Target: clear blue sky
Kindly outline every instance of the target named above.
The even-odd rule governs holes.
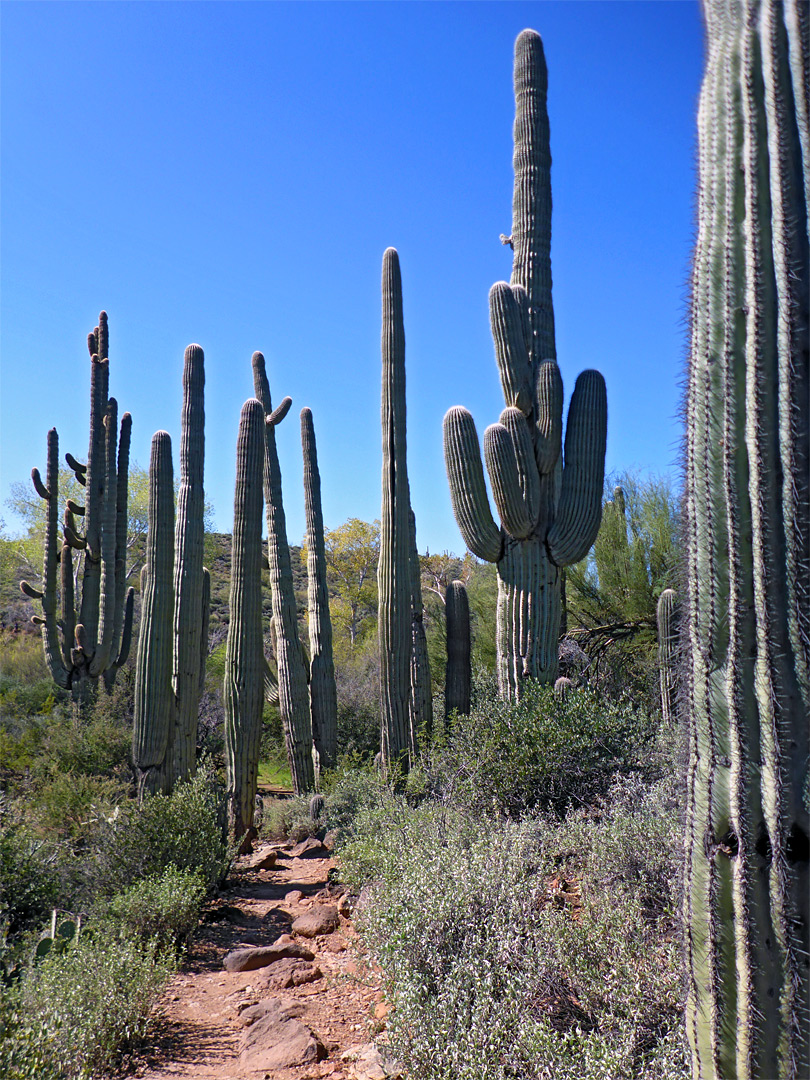
[[[606,376],[609,401],[608,470],[634,466],[677,475],[688,272],[693,233],[695,116],[702,61],[702,23],[693,0],[547,0],[533,3],[401,2],[6,2],[2,3],[2,274],[1,495],[44,463],[46,430],[57,426],[62,450],[86,456],[90,379],[85,338],[103,307],[110,317],[111,392],[133,416],[133,457],[146,466],[153,431],[169,430],[179,453],[182,355],[186,343],[199,342],[206,353],[206,489],[223,532],[231,529],[239,407],[252,394],[251,353],[265,351],[275,403],[289,393],[294,404],[278,435],[290,540],[299,543],[304,530],[299,410],[312,407],[318,441],[327,527],[353,516],[371,520],[380,512],[380,269],[384,248],[397,246],[402,264],[407,347],[409,468],[420,550],[464,550],[449,504],[441,444],[441,418],[452,404],[468,406],[482,432],[503,407],[488,325],[488,287],[510,275],[511,253],[497,238],[511,231],[513,39],[527,26],[542,34],[549,68],[553,203],[552,264],[559,361],[568,392],[581,368],[598,367]]]

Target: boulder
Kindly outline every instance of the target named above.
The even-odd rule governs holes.
[[[239,1019],[250,1024],[243,1036],[240,1052],[239,1063],[241,1071],[263,1073],[276,1069],[288,1068],[315,1063],[328,1056],[326,1048],[311,1028],[299,1019],[301,1006],[296,1002],[291,1005],[283,999],[268,999],[246,1010]]]
[[[273,849],[262,849],[251,856],[247,859],[245,864],[248,869],[256,870],[270,869],[276,867],[277,857],[277,852]]]
[[[316,837],[309,837],[298,844],[290,850],[289,856],[295,858],[326,857],[330,854],[322,842]]]
[[[337,908],[330,904],[314,904],[309,910],[294,920],[291,928],[293,932],[307,938],[311,938],[332,933],[339,925],[339,917]]]
[[[274,991],[287,989],[313,982],[322,977],[322,972],[318,966],[298,958],[284,958],[273,964],[270,970],[262,981],[264,988]]]
[[[288,935],[282,935],[271,946],[248,947],[235,949],[225,955],[222,966],[228,971],[233,972],[254,970],[269,965],[286,958],[298,958],[303,960],[310,961],[314,959],[314,955],[310,950],[296,942]]]

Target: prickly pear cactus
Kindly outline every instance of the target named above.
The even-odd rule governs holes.
[[[810,172],[807,77],[810,54],[807,4],[791,0],[705,0],[707,60],[699,107],[698,235],[694,262],[687,414],[686,485],[685,710],[690,729],[685,848],[684,923],[688,973],[686,1019],[694,1077],[800,1078],[810,1075],[808,815],[810,716],[810,374],[808,367],[810,280],[807,195]]]
[[[245,402],[241,414],[237,448],[230,600],[230,617],[226,650],[224,687],[226,768],[230,835],[247,851],[255,835],[254,817],[262,723],[265,666],[262,620],[262,482],[264,455],[264,410],[258,399]]]
[[[128,472],[131,429],[131,414],[122,415],[119,437],[117,400],[109,397],[109,338],[106,312],[100,312],[98,326],[87,336],[91,362],[90,434],[87,465],[81,464],[69,453],[65,459],[86,491],[85,505],[67,502],[62,529],[63,539],[59,538],[58,439],[56,428],[49,431],[46,481],[43,485],[38,469],[31,471],[35,489],[47,504],[42,592],[21,581],[21,589],[29,598],[42,600],[43,614],[33,619],[42,629],[45,657],[55,684],[70,690],[76,701],[88,701],[102,675],[109,690],[118,670],[128,657],[131,639],[134,591],[126,585],[126,539]],[[80,606],[75,609],[73,550],[84,559]],[[84,534],[77,527],[76,517],[84,518]],[[57,587],[57,565],[61,571]]]
[[[477,434],[471,413],[461,407],[451,408],[444,419],[444,449],[454,513],[465,543],[476,556],[496,564],[498,573],[497,649],[500,696],[517,699],[527,678],[553,683],[557,675],[561,603],[561,569],[584,558],[598,533],[601,516],[607,420],[606,392],[603,377],[593,369],[579,374],[571,399],[563,448],[563,387],[555,350],[550,261],[551,208],[549,131],[546,107],[547,74],[541,38],[533,30],[520,33],[515,46],[515,177],[512,244],[514,257],[511,285],[500,281],[490,291],[490,315],[496,355],[506,406],[498,422],[485,431],[484,455],[501,526],[493,519],[486,490]]]

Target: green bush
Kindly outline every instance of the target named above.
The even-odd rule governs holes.
[[[170,864],[162,873],[147,877],[112,897],[108,905],[98,910],[120,927],[127,936],[146,940],[154,938],[164,947],[181,944],[197,925],[201,906],[206,894],[206,883],[198,872],[180,869]]]
[[[144,941],[97,931],[87,931],[62,953],[52,952],[28,969],[6,1015],[7,1034],[0,1050],[0,1066],[5,1064],[12,1076],[10,1061],[20,1077],[47,1075],[47,1071],[36,1072],[36,1063],[49,1058],[56,1075],[72,1080],[96,1075],[113,1067],[120,1052],[134,1046],[143,1038],[150,1011],[176,965],[172,953],[160,949],[156,940]]]
[[[384,971],[387,994],[395,1006],[388,1025],[393,1042],[411,1074],[423,1080],[497,1080],[553,1077],[557,1080],[684,1080],[689,1075],[682,1048],[680,950],[677,917],[679,846],[673,793],[662,784],[650,791],[633,781],[613,787],[601,808],[573,812],[564,822],[532,815],[519,822],[475,819],[430,798],[414,808],[404,798],[388,793],[375,808],[361,811],[355,822],[356,837],[341,850],[342,875],[357,889],[369,884],[369,899],[358,915],[358,927]]]
[[[59,883],[55,867],[55,850],[53,845],[35,836],[26,825],[15,818],[13,808],[0,795],[0,924],[4,924],[8,935],[13,938],[23,931],[37,927],[51,910],[59,895]]]
[[[32,821],[42,833],[50,837],[71,840],[74,844],[88,839],[97,828],[99,822],[111,817],[122,800],[126,799],[130,786],[115,779],[71,772],[54,772],[48,776],[38,780],[26,801]]]
[[[536,807],[563,816],[568,807],[586,804],[606,791],[616,773],[642,772],[654,775],[657,722],[628,704],[601,700],[585,688],[570,692],[564,701],[558,700],[550,687],[528,685],[520,702],[514,703],[479,694],[469,716],[454,717],[442,742],[435,743],[425,765],[433,792],[478,815],[495,812],[515,817]]]
[[[187,782],[178,784],[171,795],[154,795],[146,798],[140,808],[133,802],[122,804],[111,818],[99,820],[92,842],[93,857],[82,865],[82,893],[89,897],[109,897],[145,877],[161,874],[167,866],[198,873],[207,888],[212,888],[223,879],[231,857],[227,842],[224,789],[210,766],[202,765],[195,776]]]

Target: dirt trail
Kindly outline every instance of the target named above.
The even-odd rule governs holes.
[[[204,1080],[233,1080],[240,1077],[299,1080],[329,1077],[333,1080],[381,1080],[399,1075],[399,1070],[374,1051],[371,1040],[378,1039],[384,1056],[386,1004],[382,1000],[379,976],[364,960],[350,919],[341,914],[337,930],[312,939],[294,936],[295,941],[311,950],[321,975],[313,981],[279,990],[266,988],[276,965],[232,973],[222,968],[225,954],[243,946],[270,946],[283,934],[290,934],[293,921],[320,903],[340,903],[327,877],[334,864],[326,851],[298,858],[291,845],[270,845],[258,847],[254,859],[275,850],[277,862],[271,869],[249,869],[249,857],[237,861],[228,879],[228,888],[206,910],[181,970],[170,982],[157,1009],[146,1047],[141,1049],[134,1065],[134,1075],[143,1080],[183,1077]],[[322,1043],[323,1060],[279,1068],[252,1070],[239,1058],[246,1029],[241,1013],[251,1005],[270,999],[294,1012]]]

